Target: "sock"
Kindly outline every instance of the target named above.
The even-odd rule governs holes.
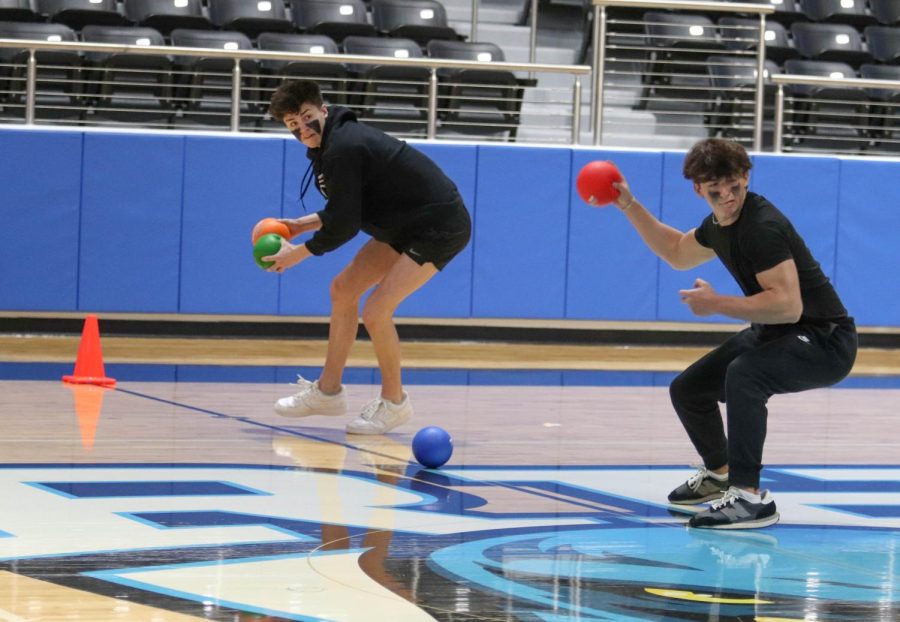
[[[728,473],[722,474],[718,474],[708,470],[708,475],[713,479],[717,481],[723,482],[728,480]]]
[[[747,490],[736,488],[738,491],[740,496],[746,500],[752,503],[756,504],[760,504],[762,501],[761,495],[753,493]]]

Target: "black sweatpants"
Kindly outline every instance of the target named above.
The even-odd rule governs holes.
[[[858,333],[851,319],[839,323],[785,325],[773,335],[770,326],[764,332],[760,327],[752,326],[740,332],[687,368],[670,384],[670,395],[675,409],[692,442],[707,468],[715,469],[729,464],[731,485],[758,488],[767,426],[767,402],[771,395],[798,392],[832,385],[843,379],[850,371],[856,358]],[[725,402],[727,409],[727,439],[718,402]]]

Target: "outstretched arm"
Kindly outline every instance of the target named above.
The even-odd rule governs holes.
[[[699,244],[694,236],[693,229],[685,233],[661,222],[634,197],[627,182],[624,181],[613,183],[613,187],[621,193],[614,203],[626,216],[650,249],[673,268],[679,270],[686,270],[706,262],[715,257],[714,251]]]

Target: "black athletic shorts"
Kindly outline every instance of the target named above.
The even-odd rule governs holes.
[[[455,256],[465,248],[471,238],[471,219],[462,199],[458,199],[451,203],[429,206],[423,209],[421,217],[416,218],[416,222],[385,241],[399,253],[407,255],[420,265],[432,263],[441,271]]]

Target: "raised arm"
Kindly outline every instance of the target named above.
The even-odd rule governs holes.
[[[626,216],[650,249],[673,268],[679,270],[686,270],[706,262],[715,257],[714,251],[699,244],[695,238],[693,228],[685,233],[661,222],[634,197],[626,180],[612,184],[621,193],[614,203]]]

